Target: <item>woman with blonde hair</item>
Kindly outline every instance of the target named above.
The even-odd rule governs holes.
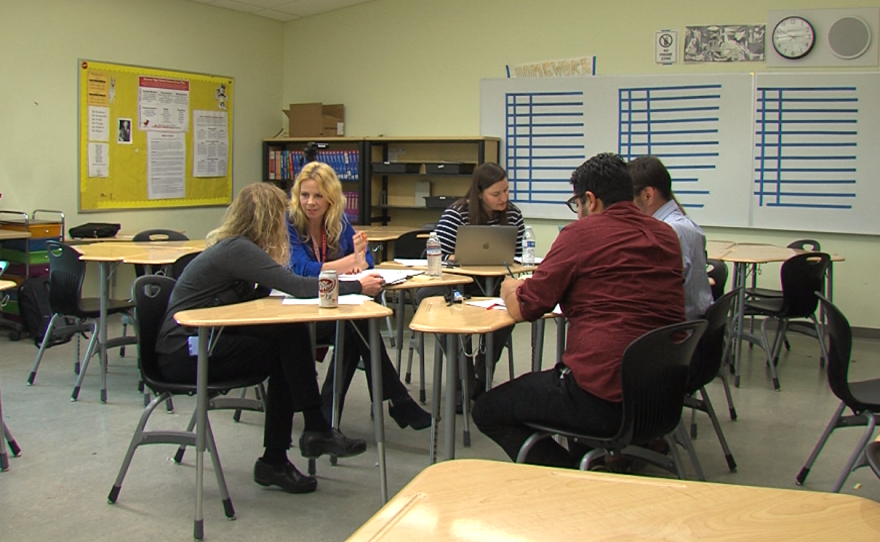
[[[227,210],[220,227],[207,234],[207,248],[186,267],[173,289],[156,344],[160,371],[170,382],[195,383],[197,358],[189,353],[188,341],[197,334],[195,329],[178,325],[173,315],[184,310],[234,304],[267,296],[272,288],[297,297],[317,297],[317,279],[297,276],[288,271],[289,243],[284,218],[287,199],[283,191],[269,184],[258,183],[245,186]],[[255,374],[268,376],[267,404],[264,434],[265,453],[255,464],[254,481],[263,486],[276,485],[290,493],[307,493],[317,489],[316,478],[301,474],[286,456],[291,444],[292,420],[295,411],[303,412],[305,426],[299,442],[301,454],[309,459],[328,453],[342,458],[365,452],[366,441],[348,438],[328,424],[322,413],[307,324],[227,327],[214,342],[209,357],[209,380],[227,380]],[[363,293],[373,296],[381,290],[381,281],[371,280],[341,284],[341,293]]]
[[[344,214],[345,202],[341,184],[334,170],[326,163],[312,162],[305,166],[296,178],[290,199],[288,225],[291,247],[290,266],[294,273],[307,277],[317,277],[321,271],[331,269],[340,274],[361,272],[373,267],[373,258],[367,247],[366,236],[361,232],[356,232]],[[400,379],[383,345],[381,352],[384,399],[391,399],[389,414],[402,429],[409,426],[416,430],[430,427],[432,417],[412,399]],[[345,337],[340,404],[344,398],[360,360],[363,360],[368,383],[373,379],[370,368],[370,348],[364,338],[368,336],[367,325],[362,321],[347,322]],[[321,392],[326,418],[330,420],[333,383],[333,368],[331,364]],[[332,340],[334,328],[332,324],[318,323],[317,337],[323,340]]]

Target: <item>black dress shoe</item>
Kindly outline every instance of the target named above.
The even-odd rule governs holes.
[[[393,418],[400,428],[412,427],[415,430],[420,430],[431,426],[432,418],[431,414],[422,409],[412,398],[407,398],[408,400],[396,404],[392,404],[389,408],[389,415]]]
[[[366,451],[366,442],[361,439],[356,439],[348,438],[337,429],[332,429],[323,432],[313,431],[307,431],[303,432],[300,438],[299,445],[302,456],[310,459],[319,457],[324,454],[327,454],[342,458],[354,456],[358,455]]]
[[[274,466],[258,458],[254,468],[254,481],[261,486],[277,485],[287,492],[300,494],[314,492],[317,487],[317,481],[314,477],[305,475],[299,472],[293,464],[288,461],[283,465]]]

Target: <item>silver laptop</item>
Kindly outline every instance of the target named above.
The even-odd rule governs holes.
[[[465,266],[504,265],[504,263],[513,264],[517,237],[517,226],[481,226],[463,225],[458,228],[456,241],[455,256],[455,264]]]

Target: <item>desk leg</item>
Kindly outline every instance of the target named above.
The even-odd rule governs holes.
[[[431,439],[429,453],[429,460],[430,464],[435,464],[437,460],[438,425],[441,420],[440,414],[441,394],[443,355],[439,336],[435,335],[434,360],[434,374],[432,382],[432,407],[431,405],[432,416]]]
[[[455,407],[456,403],[455,398],[456,395],[455,390],[457,378],[458,366],[457,360],[458,346],[458,335],[451,333],[446,333],[446,339],[447,343],[446,350],[447,371],[446,374],[446,389],[444,421],[444,459],[448,460],[454,459],[455,441]]]
[[[403,336],[404,332],[404,322],[406,294],[404,290],[398,290],[398,306],[396,320],[397,362],[396,366],[398,374],[401,374],[401,363],[402,353],[404,346]]]
[[[736,317],[736,327],[734,359],[734,382],[736,387],[740,387],[740,365],[742,350],[742,342],[745,306],[745,286],[748,264],[736,262],[734,273],[734,281],[735,287],[739,287]]]
[[[545,327],[545,322],[543,318],[533,321],[531,326],[532,330],[532,371],[536,372],[540,371],[542,366],[543,350]],[[510,374],[510,380],[514,378],[514,374]]]
[[[492,389],[492,381],[495,369],[494,342],[494,332],[485,333],[485,376],[485,391]],[[476,358],[476,354],[473,359],[475,363]],[[499,349],[503,347],[503,345],[499,345]],[[469,390],[467,391],[471,392],[474,390]]]
[[[380,489],[382,504],[386,503],[388,499],[384,436],[383,388],[380,350],[381,346],[381,339],[379,331],[379,319],[371,318],[369,322],[372,380],[373,411],[374,417],[374,428],[378,454],[380,482]]]
[[[333,427],[338,429],[341,412],[340,406],[342,367],[345,359],[344,352],[345,331],[346,321],[337,321],[336,326],[336,334],[334,348],[334,371],[332,376],[333,380],[332,408],[331,423]],[[331,465],[337,465],[337,457],[331,455],[329,460]],[[314,474],[313,466],[310,459],[310,474]]]
[[[196,506],[194,522],[194,539],[202,540],[204,533],[203,508],[204,453],[206,448],[207,400],[207,386],[208,376],[207,372],[208,358],[209,335],[210,327],[199,327],[198,336],[197,381],[196,438]]]
[[[99,364],[101,372],[101,403],[107,403],[107,329],[108,325],[107,320],[107,312],[109,301],[109,279],[111,262],[100,262],[100,305],[99,316],[100,362]]]

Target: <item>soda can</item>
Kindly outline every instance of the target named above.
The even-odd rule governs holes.
[[[338,303],[339,281],[335,270],[322,270],[319,275],[318,293],[319,299],[319,307],[324,308],[338,308]]]

